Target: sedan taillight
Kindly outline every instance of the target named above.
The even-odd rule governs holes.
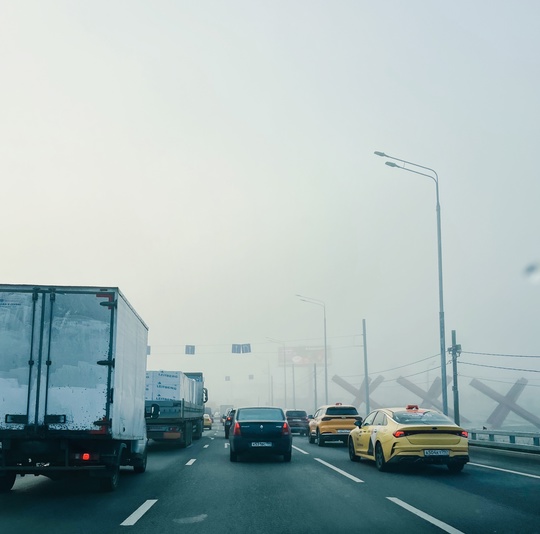
[[[468,432],[464,430],[464,431],[461,432],[461,436],[465,438],[468,438]]]
[[[407,434],[402,430],[396,430],[393,434],[393,436],[397,438],[403,437]]]
[[[287,422],[284,422],[283,424],[282,431],[282,435],[289,435],[290,433],[290,428]]]
[[[242,435],[241,434],[241,428],[239,422],[237,421],[234,426],[233,435],[238,436]]]

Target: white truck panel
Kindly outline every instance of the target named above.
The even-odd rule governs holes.
[[[147,327],[131,310],[127,302],[120,293],[118,301],[116,319],[117,319],[114,356],[115,360],[114,375],[114,401],[112,405],[112,433],[114,438],[129,439],[141,439],[146,435],[145,418],[145,376],[147,353]]]
[[[115,439],[145,439],[144,411],[145,377],[147,346],[147,327],[117,288],[99,288],[95,287],[0,285],[0,430],[22,430],[27,425],[47,425],[51,430],[68,431],[96,431],[95,421],[103,419],[108,411],[113,426],[108,432]],[[115,363],[111,370],[111,383],[108,382],[109,365],[97,364],[108,360],[110,349]],[[25,423],[16,424],[5,419],[8,414],[28,419]],[[46,421],[51,414],[65,416],[65,422],[57,423]],[[116,301],[116,307],[105,305],[109,301]]]

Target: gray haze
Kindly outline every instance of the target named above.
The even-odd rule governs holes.
[[[205,372],[212,405],[250,402],[284,404],[284,371],[278,364],[278,348],[323,345],[323,307],[298,300],[298,293],[325,302],[329,353],[328,376],[340,375],[357,388],[363,380],[362,318],[366,320],[370,375],[386,380],[372,395],[380,405],[420,401],[395,381],[400,374],[426,390],[440,372],[435,184],[430,179],[386,166],[375,150],[436,169],[440,182],[447,346],[454,328],[464,351],[516,355],[539,355],[540,287],[524,270],[539,261],[540,186],[537,150],[540,133],[540,6],[537,1],[295,1],[160,1],[38,1],[0,3],[0,140],[2,283],[118,286],[150,327],[151,352],[147,368]],[[496,405],[468,385],[475,377],[504,395],[520,376],[529,382],[519,402],[532,411],[539,409],[540,359],[463,354],[460,359],[462,414],[481,423]],[[312,367],[295,367],[296,407],[312,411]],[[352,402],[353,396],[330,381],[330,401]],[[251,343],[251,354],[231,354],[232,343]],[[318,367],[318,405],[324,400],[323,367]],[[287,370],[287,405],[292,406],[292,369]],[[186,343],[197,347],[195,356],[183,355]]]

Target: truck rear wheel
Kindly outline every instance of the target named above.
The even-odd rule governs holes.
[[[194,425],[193,432],[193,439],[197,440],[201,438],[203,434],[203,424],[202,420],[198,420]]]
[[[119,482],[120,468],[118,464],[109,474],[109,475],[103,478],[100,478],[100,486],[103,491],[111,492],[117,489]]]
[[[7,492],[11,490],[15,482],[16,476],[16,472],[4,472],[0,474],[0,493]]]
[[[147,452],[146,447],[143,455],[142,458],[136,460],[133,465],[134,471],[136,473],[143,473],[146,471],[147,461]]]

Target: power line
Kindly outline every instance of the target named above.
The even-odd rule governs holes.
[[[483,355],[490,356],[500,357],[519,358],[531,358],[540,359],[540,356],[536,355],[526,355],[504,354],[491,353],[477,352],[473,352],[461,351],[461,354]]]
[[[472,379],[481,380],[488,382],[507,384],[512,384],[516,383],[514,381],[502,380],[491,379],[483,377],[476,377],[468,375],[460,374],[459,376],[464,378],[468,378]],[[534,384],[528,383],[527,382],[526,387],[533,387],[540,388],[540,384]]]
[[[477,364],[466,362],[460,361],[460,365],[467,365],[481,367],[493,368],[498,369],[515,371],[526,372],[540,373],[540,370],[524,369],[505,367],[488,365],[484,364]]]

